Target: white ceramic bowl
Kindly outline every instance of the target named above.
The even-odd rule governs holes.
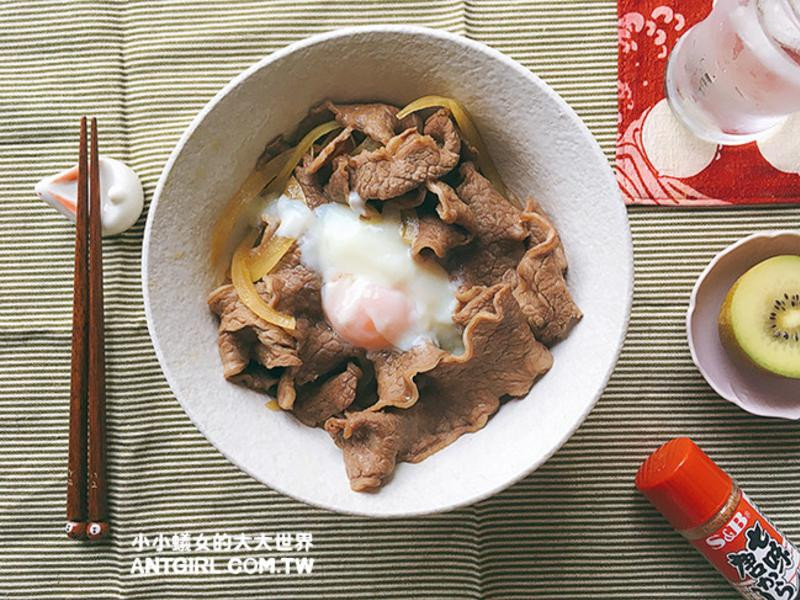
[[[605,156],[575,112],[543,82],[513,60],[481,44],[447,33],[416,27],[372,26],[344,29],[306,39],[273,54],[238,76],[208,103],[184,133],[162,173],[149,213],[143,249],[143,283],[146,314],[155,350],[171,388],[195,424],[218,449],[235,464],[270,487],[311,504],[343,512],[379,516],[415,515],[450,509],[485,498],[530,473],[556,451],[579,426],[603,390],[616,361],[627,326],[632,294],[632,248],[626,212]],[[216,322],[204,300],[214,283],[208,268],[209,232],[225,201],[239,187],[268,140],[280,132],[290,132],[312,106],[327,96],[340,100],[384,100],[400,105],[426,94],[442,94],[460,99],[474,116],[506,183],[516,192],[536,196],[560,230],[570,264],[569,287],[586,316],[567,339],[554,349],[555,366],[525,399],[506,403],[483,431],[468,435],[418,465],[400,464],[393,479],[376,494],[351,492],[340,452],[324,431],[301,426],[291,415],[264,409],[265,397],[224,381],[216,346]]]
[[[784,254],[800,254],[800,231],[780,230],[755,233],[731,245],[716,255],[697,280],[691,296],[687,317],[688,342],[694,362],[711,387],[723,398],[756,415],[800,420],[800,380],[791,379],[772,374],[730,356],[721,343],[718,332],[717,318],[727,293],[738,278],[753,266],[771,257]]]

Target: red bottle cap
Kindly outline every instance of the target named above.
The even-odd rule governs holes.
[[[636,476],[635,485],[678,531],[689,530],[703,525],[719,513],[732,493],[734,484],[730,476],[721,469],[689,438],[679,438],[669,441],[651,455],[641,466]]]

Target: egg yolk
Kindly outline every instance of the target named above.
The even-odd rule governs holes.
[[[323,310],[332,327],[345,339],[354,345],[369,350],[378,350],[391,348],[413,324],[414,307],[401,291],[370,282],[364,279],[344,276],[329,282],[323,286],[322,295]]]

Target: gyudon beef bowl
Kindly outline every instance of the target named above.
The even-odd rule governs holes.
[[[605,158],[579,119],[547,86],[513,61],[481,45],[450,35],[417,28],[372,27],[342,30],[306,40],[269,57],[237,78],[208,104],[183,136],[163,173],[148,218],[143,265],[146,310],[155,348],[170,385],[201,432],[236,464],[266,484],[302,500],[340,511],[376,515],[408,515],[447,509],[485,497],[529,473],[567,440],[600,395],[618,354],[631,302],[631,248],[625,212]]]

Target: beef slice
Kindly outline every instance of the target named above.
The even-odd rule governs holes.
[[[352,128],[346,127],[326,145],[322,148],[316,157],[311,158],[306,168],[306,172],[312,174],[316,173],[333,159],[348,149],[352,149]]]
[[[503,240],[524,241],[530,233],[521,222],[520,209],[514,206],[496,190],[489,181],[478,172],[473,163],[468,162],[461,165],[460,171],[463,181],[455,190],[459,197],[471,210],[475,217],[476,233],[480,239],[488,243]]]
[[[306,205],[311,209],[329,203],[330,199],[325,195],[323,186],[319,180],[319,174],[310,170],[314,160],[308,153],[303,158],[301,164],[296,167],[294,173],[296,179],[303,193]]]
[[[316,380],[320,377],[340,367],[348,360],[364,355],[363,351],[355,347],[343,338],[324,320],[312,320],[301,318],[297,320],[297,332],[299,340],[296,352],[302,364],[291,370],[295,385],[302,385]]]
[[[418,401],[419,393],[414,378],[419,374],[429,371],[434,368],[446,353],[430,343],[424,343],[404,352],[393,350],[370,352],[367,357],[373,364],[377,383],[378,401],[369,409],[375,411],[387,406],[408,408]]]
[[[457,155],[460,153],[461,145],[461,137],[451,118],[450,112],[446,109],[442,108],[437,111],[426,120],[424,126],[423,133],[432,137],[448,151]]]
[[[301,361],[297,353],[297,340],[287,331],[260,318],[242,303],[232,285],[224,285],[212,292],[208,299],[209,308],[219,317],[219,341],[220,353],[226,378],[230,378],[244,370],[252,359],[268,369],[299,365]],[[243,364],[246,357],[247,364]],[[223,334],[236,334],[232,336]]]
[[[443,223],[459,225],[471,233],[478,233],[478,227],[475,215],[470,207],[460,199],[453,188],[441,181],[431,181],[426,183],[427,189],[435,195],[437,199],[436,211]]]
[[[336,119],[342,126],[354,129],[383,144],[387,143],[397,132],[410,128],[419,129],[419,118],[415,115],[411,115],[402,120],[398,120],[396,116],[399,110],[396,106],[382,103],[352,104],[336,104],[328,100],[322,105],[331,111]]]
[[[416,257],[424,254],[424,250],[429,250],[440,258],[444,258],[451,249],[467,244],[472,240],[472,235],[464,229],[456,225],[450,225],[442,221],[437,215],[426,212],[421,212],[415,219],[411,228],[413,232],[413,239],[411,248],[412,256]]]
[[[447,268],[451,275],[455,275],[462,283],[463,287],[469,287],[479,285],[490,286],[512,279],[514,272],[525,251],[525,245],[521,242],[510,240],[500,240],[487,243],[476,239],[473,243],[460,247],[454,248],[447,258]]]
[[[262,297],[279,311],[298,317],[322,318],[323,313],[321,301],[321,293],[322,281],[320,275],[305,266],[301,261],[301,251],[295,243],[272,271],[256,283],[256,289]]]
[[[296,396],[292,409],[296,417],[303,423],[311,427],[321,426],[328,419],[342,412],[350,406],[355,399],[359,381],[362,375],[361,369],[352,362],[347,364],[345,371],[333,375],[327,379],[309,384],[296,390]]]
[[[325,196],[332,202],[344,203],[348,202],[350,190],[348,160],[347,156],[341,155],[333,159],[332,164],[332,171],[331,175],[323,189]]]
[[[459,156],[442,147],[430,136],[422,135],[413,129],[409,129],[391,138],[383,147],[371,152],[363,152],[350,158],[351,178],[351,185],[362,198],[369,199],[386,200],[400,196],[427,181],[436,179],[452,170],[457,164]]]
[[[456,319],[466,324],[464,332],[465,352],[461,355],[445,355],[433,369],[418,376],[421,393],[419,400],[407,409],[390,409],[349,413],[343,418],[331,418],[324,427],[343,451],[347,473],[354,491],[370,491],[379,488],[389,477],[399,461],[418,462],[451,443],[463,434],[481,429],[498,408],[501,396],[525,394],[536,379],[552,366],[552,357],[546,347],[535,340],[507,284],[502,284],[489,288],[479,288],[467,291],[461,296],[462,304],[456,314]]]
[[[564,338],[582,317],[582,313],[575,303],[568,289],[565,278],[567,263],[563,248],[554,228],[544,216],[535,211],[536,206],[529,203],[526,211],[531,237],[530,246],[516,266],[514,294],[536,337],[544,343],[550,345]]]

